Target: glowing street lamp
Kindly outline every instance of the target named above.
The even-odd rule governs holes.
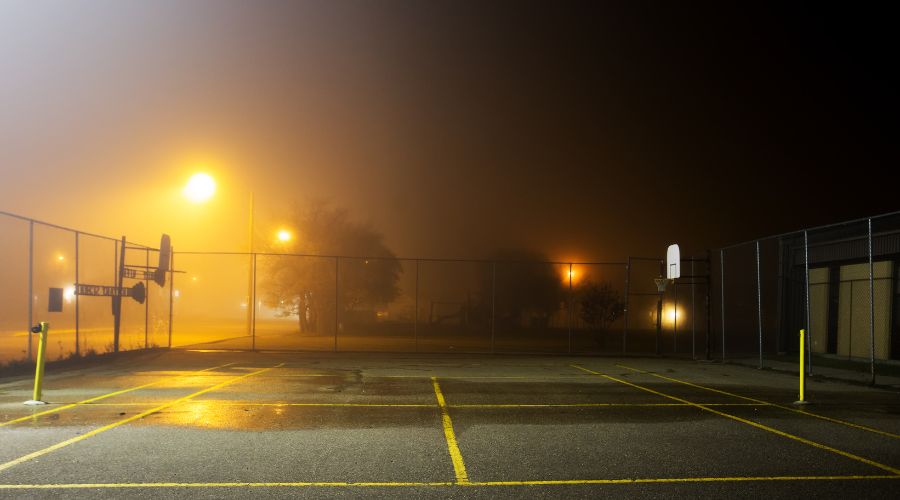
[[[183,191],[183,195],[190,201],[197,204],[205,202],[211,198],[215,192],[216,188],[216,183],[210,175],[201,172],[193,175],[189,180]]]
[[[292,239],[292,235],[291,232],[286,229],[282,229],[277,232],[277,237],[278,241],[282,243],[286,243],[290,241]]]

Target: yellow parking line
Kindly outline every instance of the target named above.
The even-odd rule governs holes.
[[[275,407],[392,407],[415,408],[434,408],[438,405],[432,404],[393,404],[387,403],[383,404],[375,403],[277,403],[233,402],[226,402],[215,400],[197,400],[194,402],[203,403],[211,403],[223,406],[261,406],[266,407],[270,406]]]
[[[259,407],[370,407],[401,408],[430,408],[441,407],[437,404],[373,403],[346,403],[282,402],[227,401],[202,399],[192,401],[197,403],[214,404],[221,406]],[[500,409],[507,408],[576,408],[583,407],[587,408],[602,407],[687,407],[692,405],[684,403],[553,403],[544,404],[536,403],[534,404],[447,404],[446,408],[496,408]],[[758,407],[767,405],[752,403],[698,403],[707,406],[747,406]],[[151,403],[133,403],[135,404],[146,405]]]
[[[862,430],[897,439],[900,439],[900,435],[847,421],[826,416],[810,412],[773,403],[769,403],[761,400],[732,393],[717,389],[703,386],[689,382],[638,369],[622,365],[615,365],[639,373],[647,374],[662,379],[721,394],[754,402],[763,403],[785,410],[857,429]]]
[[[84,405],[112,397],[163,383],[171,379],[166,379],[160,380],[137,386],[112,392],[77,402],[49,409],[0,423],[0,427],[36,418],[41,416],[59,412],[68,409],[81,405]],[[190,376],[194,376],[199,373],[220,369],[235,364],[233,363],[228,363],[218,366],[196,371],[188,375],[183,375],[175,378],[181,378]]]
[[[849,480],[900,479],[900,476],[892,475],[857,475],[853,476],[770,476],[748,477],[708,477],[686,478],[641,478],[581,480],[544,480],[522,481],[498,481],[469,483],[474,486],[525,486],[558,485],[601,484],[629,484],[652,483],[687,483],[710,482],[738,482],[761,481],[796,481]]]
[[[203,389],[124,419],[118,421],[93,430],[86,433],[45,448],[23,456],[0,465],[0,472],[22,463],[47,454],[59,449],[120,426],[145,417],[200,395],[213,391],[242,380],[246,378],[260,374],[283,365],[283,362],[281,364],[242,375],[219,383],[205,389]]]
[[[653,478],[596,479],[504,481],[470,482],[465,483],[449,482],[204,482],[193,483],[181,482],[136,483],[73,483],[51,484],[0,484],[0,490],[98,489],[103,488],[113,489],[140,488],[252,488],[285,487],[289,488],[312,487],[347,487],[352,488],[383,487],[484,487],[527,486],[584,485],[666,483],[743,482],[792,481],[836,481],[883,480],[900,479],[898,475],[834,475],[832,476],[769,476],[723,477]]]
[[[894,474],[900,474],[900,470],[851,453],[812,441],[753,421],[710,408],[706,406],[673,396],[633,383],[626,381],[576,365],[570,365],[576,368],[632,387],[670,399],[688,404],[705,411],[712,413],[743,423],[810,446],[834,453],[847,458],[876,467]]]
[[[686,403],[571,403],[549,404],[539,404],[452,404],[447,406],[450,408],[570,408],[576,408],[583,407],[587,408],[602,407],[688,407],[694,405]],[[750,403],[697,403],[706,406],[766,406],[764,405]]]
[[[457,441],[444,396],[441,391],[440,386],[436,377],[432,377],[432,382],[439,407],[441,411],[442,422],[449,453],[452,461],[457,481],[457,483],[466,484],[469,482],[466,470],[461,453],[459,449]]]
[[[532,375],[510,376],[492,376],[488,375],[482,376],[477,376],[473,375],[467,376],[450,376],[438,375],[437,377],[444,380],[457,380],[480,379],[507,379],[530,380],[545,380],[568,379],[585,379],[588,375],[566,375],[552,376]],[[369,375],[373,378],[434,378],[434,376],[424,374],[422,375]]]

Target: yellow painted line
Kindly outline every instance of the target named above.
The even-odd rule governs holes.
[[[74,403],[52,408],[0,423],[0,427],[33,419],[45,415],[55,413],[82,405],[90,404],[104,399],[160,384],[170,379],[163,379],[141,385],[116,391],[91,398]],[[179,376],[176,378],[182,378],[191,376],[195,376],[200,373],[219,369],[235,364],[233,363],[228,363],[218,366],[196,371],[188,375]]]
[[[848,452],[815,442],[759,423],[720,411],[711,408],[707,406],[692,402],[673,396],[633,383],[626,381],[576,365],[570,365],[576,368],[629,386],[673,400],[689,404],[699,409],[725,417],[772,433],[816,448],[831,452],[849,459],[870,465],[895,474],[900,474],[900,470]]]
[[[468,482],[464,484],[455,482],[205,482],[190,483],[182,482],[135,483],[72,483],[50,484],[0,484],[0,490],[61,489],[82,489],[105,488],[113,489],[138,488],[239,488],[302,487],[348,487],[352,488],[367,487],[482,487],[527,486],[580,485],[667,483],[742,482],[793,481],[834,481],[883,480],[900,479],[898,475],[835,475],[833,476],[787,476],[664,478],[587,479]]]
[[[900,476],[892,475],[858,475],[856,476],[770,476],[748,477],[707,477],[685,478],[642,478],[579,480],[544,480],[522,481],[498,481],[469,483],[474,486],[526,486],[559,485],[608,484],[672,483],[732,482],[769,481],[820,481],[853,480],[900,479]]]
[[[440,386],[436,377],[432,377],[432,382],[439,407],[441,412],[442,422],[449,453],[452,461],[456,477],[457,483],[461,484],[465,484],[469,483],[468,477],[464,463],[455,434],[445,399],[441,391]]]
[[[565,375],[551,376],[533,375],[511,376],[477,376],[473,375],[455,376],[451,376],[437,375],[438,378],[446,380],[490,379],[506,379],[529,380],[545,380],[568,379],[583,379],[588,378],[588,375]],[[367,377],[376,378],[436,378],[432,375],[367,375]]]
[[[561,403],[559,404],[452,404],[447,406],[450,408],[570,408],[574,408],[583,407],[588,408],[601,407],[689,407],[694,405],[685,403],[569,403]],[[765,406],[759,404],[749,403],[697,403],[706,406]]]
[[[191,402],[227,406],[252,407],[256,406],[267,407],[365,407],[406,408],[440,408],[439,404],[370,403],[339,403],[265,402],[241,401],[228,401],[200,399]],[[510,408],[574,408],[585,407],[589,408],[598,407],[689,407],[693,405],[684,403],[558,403],[543,404],[537,403],[535,404],[447,404],[446,408],[495,408],[499,409]],[[753,403],[699,403],[708,406],[748,406],[757,407],[766,405]],[[143,405],[149,403],[133,403]]]
[[[768,402],[761,400],[724,391],[665,376],[659,374],[638,369],[622,365],[615,365],[639,373],[647,374],[662,379],[717,393],[737,398],[760,403],[764,403],[781,409],[808,416],[834,423],[896,439],[900,439],[900,435],[847,421],[826,416],[799,409]]]
[[[438,405],[432,404],[393,404],[387,403],[383,404],[373,403],[276,403],[234,402],[225,402],[214,400],[197,400],[194,402],[217,404],[223,406],[247,406],[280,407],[391,407],[414,408],[434,408]]]
[[[112,403],[83,403],[85,404],[78,403],[78,405],[88,407],[107,407],[130,406],[153,406],[159,404],[159,401],[153,402],[134,402]]]
[[[142,418],[188,400],[197,396],[213,391],[242,380],[246,378],[260,374],[283,365],[283,363],[278,365],[248,373],[219,383],[205,389],[203,389],[132,416],[93,430],[86,433],[23,456],[0,465],[0,471],[6,470],[19,464],[33,459],[101,433]]]

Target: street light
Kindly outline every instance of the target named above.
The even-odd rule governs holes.
[[[280,229],[277,233],[277,238],[279,242],[285,243],[289,242],[292,238],[292,235],[290,231],[286,229]]]
[[[216,188],[216,182],[208,173],[200,172],[191,176],[184,188],[182,192],[186,199],[197,204],[206,202],[215,194]],[[255,300],[253,291],[254,276],[255,272],[254,245],[254,207],[253,192],[250,193],[249,217],[249,230],[248,241],[249,253],[248,304],[254,304]],[[247,323],[248,335],[253,335],[252,331],[254,307],[248,307]]]
[[[216,183],[210,175],[201,172],[193,175],[189,180],[183,190],[183,195],[190,201],[197,204],[205,202],[211,198],[215,192],[216,188]]]

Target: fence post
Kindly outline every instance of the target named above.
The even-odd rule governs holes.
[[[725,323],[725,273],[724,262],[725,256],[724,249],[720,249],[720,288],[721,310],[722,347],[722,361],[725,362],[725,332],[726,330]]]
[[[115,296],[112,298],[114,313],[114,352],[119,352],[121,327],[122,309],[122,296]],[[121,244],[118,254],[118,265],[116,269],[116,287],[122,289],[124,281],[124,274],[126,258],[126,252],[127,244],[126,237],[122,235]]]
[[[805,302],[806,334],[808,338],[811,337],[812,332],[810,322],[810,304],[809,269],[808,238],[808,231],[804,229],[804,261],[805,283]],[[807,341],[806,346],[807,370],[809,375],[812,375],[811,357],[811,341]]]
[[[29,237],[28,244],[29,246],[28,259],[28,322],[26,332],[31,332],[33,317],[34,293],[33,287],[34,237],[34,221],[29,220]],[[28,359],[31,360],[33,355],[32,339],[32,335],[29,333],[28,338],[27,351]]]
[[[79,310],[80,306],[79,301],[79,295],[75,293],[75,355],[76,357],[80,356],[80,320],[79,318],[80,314]],[[75,230],[75,284],[79,283],[79,240],[80,233]]]
[[[495,353],[495,334],[496,312],[496,262],[492,262],[492,278],[491,301],[491,353]]]
[[[761,300],[761,286],[760,243],[758,239],[755,244],[756,262],[757,300],[758,337],[759,351],[759,359],[758,368],[763,369],[763,342],[762,338],[763,334]]]
[[[256,297],[257,273],[257,260],[258,254],[254,253],[252,255],[251,281],[250,298],[252,303],[247,305],[251,308],[250,321],[250,326],[252,342],[252,350],[256,351],[256,325],[257,307],[258,301]]]
[[[875,369],[875,342],[874,311],[874,274],[873,253],[872,230],[872,219],[868,218],[868,262],[869,266],[870,316],[870,384],[874,385],[876,380]]]
[[[624,326],[623,331],[622,352],[624,356],[627,351],[627,338],[628,330],[629,308],[630,281],[631,261],[631,257],[629,256],[627,260],[625,272],[625,290],[624,313]]]
[[[568,316],[567,320],[568,328],[568,353],[571,354],[572,350],[572,325],[574,317],[573,307],[572,286],[573,275],[572,277],[573,267],[572,263],[568,263],[568,269],[568,309]]]
[[[145,297],[145,345],[144,349],[149,349],[149,305],[151,297],[149,284],[149,280],[144,279],[144,283],[146,292]],[[145,267],[148,271],[150,267],[149,249],[145,249]]]
[[[695,287],[695,282],[696,278],[695,271],[695,257],[691,256],[691,296],[692,312],[691,316],[692,334],[692,360],[696,360],[696,320]]]
[[[173,323],[173,319],[174,287],[174,278],[175,274],[174,269],[174,247],[170,247],[171,252],[170,255],[170,262],[169,269],[173,271],[169,273],[169,312],[168,335],[168,348],[172,348]]]
[[[335,257],[335,316],[334,335],[334,339],[333,352],[337,352],[338,344],[339,316],[339,257]]]
[[[415,309],[414,318],[414,334],[415,342],[414,346],[415,352],[418,352],[418,340],[419,306],[419,259],[416,259],[415,264],[416,264],[415,283],[415,296],[414,305]]]

